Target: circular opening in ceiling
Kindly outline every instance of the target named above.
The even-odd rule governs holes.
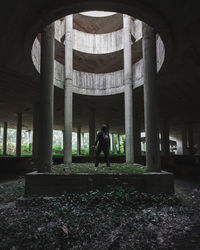
[[[80,12],[80,14],[87,16],[96,17],[105,17],[110,16],[116,14],[116,12],[101,11],[88,11],[84,12]]]

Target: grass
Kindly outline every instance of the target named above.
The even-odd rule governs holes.
[[[52,172],[50,173],[57,174],[78,174],[82,173],[95,174],[140,174],[146,172],[146,167],[138,164],[130,164],[118,163],[114,163],[109,167],[105,166],[105,164],[100,164],[99,167],[95,168],[93,163],[71,163],[73,164],[69,164],[65,165],[66,164],[54,165],[52,168]]]

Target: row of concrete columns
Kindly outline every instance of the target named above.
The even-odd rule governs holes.
[[[189,155],[193,155],[194,151],[194,140],[193,129],[192,125],[187,125],[189,126],[183,125],[181,133],[182,134],[181,145],[179,141],[177,154]],[[166,119],[164,119],[160,122],[161,146],[161,155],[167,157],[168,157],[170,153],[169,134],[169,125]],[[38,155],[37,156],[38,151],[37,147],[38,141],[38,112],[34,112],[33,117],[33,147],[32,151],[33,159],[36,160]],[[17,125],[16,148],[16,156],[19,157],[21,156],[21,143],[22,115],[20,112],[17,117],[18,117]],[[135,128],[134,126],[134,155],[139,156],[141,155],[141,148],[140,127]],[[81,145],[84,145],[84,132],[81,133],[81,126],[77,126],[77,154],[80,155],[81,153]],[[4,122],[3,129],[3,155],[6,155],[7,151],[7,122]],[[113,154],[114,150],[114,135],[112,132],[110,135],[110,150]],[[121,135],[117,134],[117,152],[120,152],[120,136]],[[28,130],[28,140],[30,145],[31,139],[31,130]],[[36,107],[34,110],[37,111]],[[139,119],[137,117],[137,122]],[[38,107],[38,105],[35,106]]]
[[[18,113],[17,116],[17,126],[16,143],[16,157],[20,157],[21,155],[21,141],[22,125],[22,113]],[[3,155],[5,156],[7,153],[7,131],[8,127],[7,122],[4,122],[3,131]]]

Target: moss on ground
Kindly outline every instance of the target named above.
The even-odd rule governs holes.
[[[52,168],[52,172],[50,173],[57,174],[77,174],[81,173],[96,174],[112,174],[110,173],[117,174],[141,174],[145,172],[146,172],[146,167],[138,164],[128,164],[118,163],[114,163],[109,167],[108,167],[104,164],[100,164],[99,167],[95,168],[93,163],[74,163],[70,164],[66,164],[68,165],[63,164],[55,165]]]

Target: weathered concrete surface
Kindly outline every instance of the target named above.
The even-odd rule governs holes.
[[[39,111],[40,109],[39,118],[39,130],[38,151],[38,172],[46,172],[50,171],[52,162],[52,148],[53,126],[53,115],[54,93],[53,83],[54,75],[54,22],[45,28],[42,33],[41,48],[41,69],[40,82],[41,80],[40,89],[40,96]]]
[[[64,152],[64,162],[65,164],[73,162],[72,161],[72,120],[73,102],[72,100],[73,96],[72,92],[73,78],[73,55],[72,51],[73,41],[73,15],[70,15],[65,17],[66,30],[66,39],[65,54],[66,62],[65,60],[64,83],[64,138],[63,142]]]
[[[155,33],[154,29],[147,24],[143,23],[143,49],[144,71],[144,106],[145,122],[146,144],[146,164],[148,171],[160,171],[160,162],[159,138],[159,134],[158,103],[158,90],[156,78],[156,40]]]
[[[87,53],[96,54],[105,54],[110,53],[121,50],[123,47],[122,39],[122,35],[123,31],[121,30],[118,31],[105,34],[91,34],[83,32],[76,30],[74,30],[74,44],[73,48],[76,50]]]
[[[134,156],[133,127],[133,82],[132,65],[132,61],[131,40],[131,31],[130,24],[131,18],[127,15],[123,15],[123,27],[124,27],[123,31],[124,63],[124,102],[125,108],[124,106],[125,112],[125,125],[126,145],[125,143],[126,151],[126,163],[134,163]]]
[[[25,175],[25,196],[32,195],[55,195],[60,194],[65,192],[70,193],[82,193],[97,189],[101,190],[108,185],[120,185],[125,182],[128,183],[128,186],[132,187],[141,192],[156,193],[174,193],[174,181],[173,174],[168,172],[157,173],[139,174],[135,175],[131,174],[130,175],[126,174],[101,174],[97,175],[85,174],[67,175],[45,174],[34,172]]]
[[[121,93],[124,91],[124,71],[122,70],[114,72],[108,73],[99,74],[83,72],[73,70],[73,92],[81,94],[90,95],[107,95]],[[139,62],[133,65],[132,73],[133,75],[133,88],[137,88],[143,84],[143,60],[140,60]],[[54,85],[62,89],[64,85],[64,66],[58,62],[54,61],[55,62],[54,73],[55,74],[54,81]]]

